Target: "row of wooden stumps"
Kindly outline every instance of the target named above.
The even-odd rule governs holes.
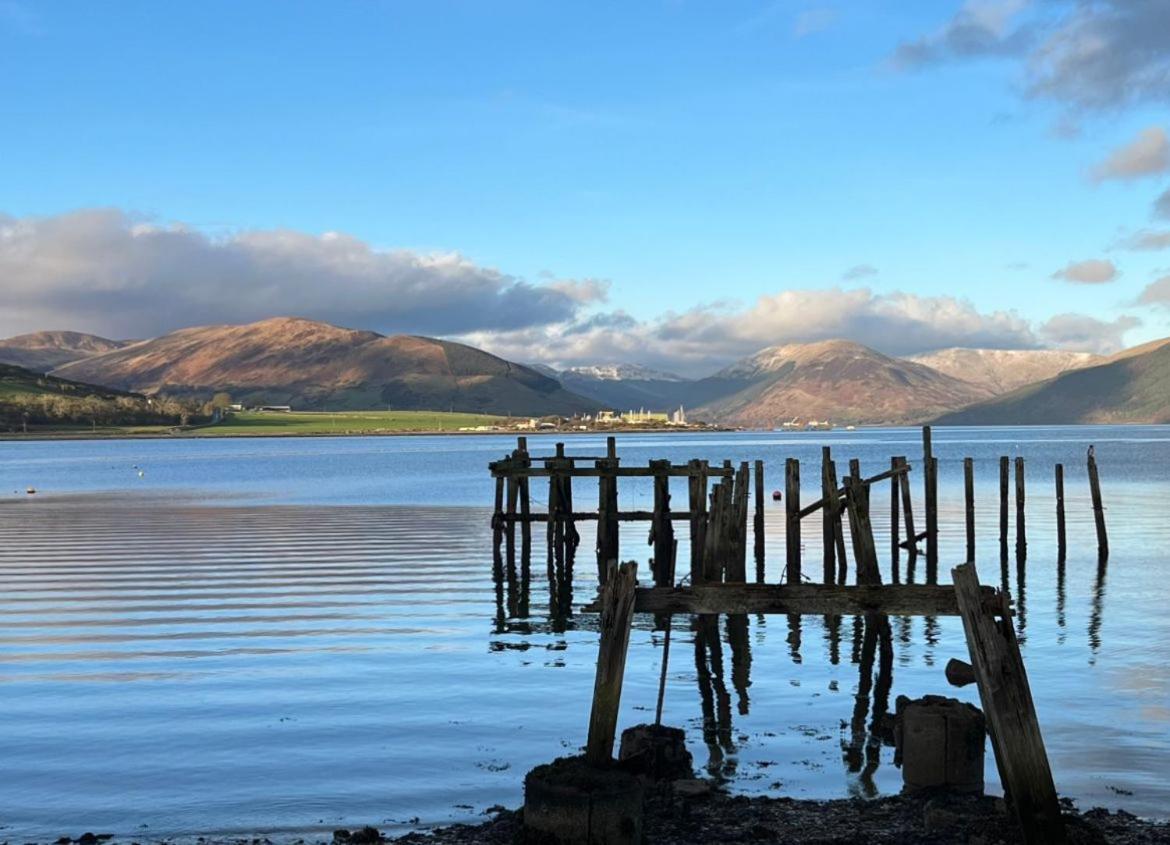
[[[493,558],[499,578],[515,570],[516,526],[522,531],[522,561],[526,564],[531,548],[531,525],[545,523],[548,576],[564,606],[571,601],[572,569],[580,539],[577,522],[597,521],[596,559],[599,582],[604,583],[610,563],[618,559],[622,523],[642,521],[650,524],[648,539],[653,549],[651,571],[656,585],[670,585],[677,581],[675,523],[686,522],[690,533],[690,580],[694,583],[716,581],[745,582],[748,578],[749,515],[754,493],[754,551],[756,580],[763,581],[765,537],[763,461],[755,461],[754,469],[745,461],[735,468],[729,460],[716,467],[700,459],[676,466],[668,460],[651,460],[646,467],[623,467],[617,455],[615,438],[607,438],[605,455],[568,455],[562,442],[556,444],[553,456],[532,456],[528,451],[526,438],[520,437],[515,451],[489,466],[495,480],[495,505],[493,515]],[[633,477],[652,479],[654,504],[649,511],[619,509],[618,479]],[[574,479],[597,479],[598,510],[581,511],[574,508]],[[533,512],[530,485],[533,478],[547,479],[547,511]],[[672,506],[671,478],[686,478],[688,502],[685,511]]]

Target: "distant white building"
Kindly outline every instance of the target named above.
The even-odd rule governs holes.
[[[685,411],[684,407],[680,404],[679,408],[671,414],[670,423],[673,425],[685,426],[687,423]]]

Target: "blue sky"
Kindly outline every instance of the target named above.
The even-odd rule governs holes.
[[[456,335],[516,356],[573,363],[618,355],[701,369],[759,346],[850,331],[895,353],[948,342],[1107,348],[1170,334],[1164,300],[1142,291],[1170,272],[1170,250],[1132,250],[1118,244],[1136,232],[1170,230],[1153,212],[1170,179],[1155,147],[1134,173],[1094,180],[1094,168],[1145,132],[1165,129],[1170,95],[1157,93],[1170,59],[1170,36],[1146,49],[1141,67],[1068,67],[1052,60],[1053,45],[1104,33],[1118,47],[1167,17],[1154,0],[1082,5],[1054,0],[713,3],[367,2],[38,3],[0,0],[0,211],[10,230],[0,241],[0,278],[12,307],[0,323],[3,333],[59,326],[138,335],[175,328],[186,317],[236,319],[228,288],[250,288],[237,310],[241,320],[271,314],[292,310],[365,328]],[[447,270],[415,311],[395,309],[404,270],[395,261],[356,281],[331,258],[294,286],[262,276],[272,254],[249,254],[237,280],[216,286],[225,307],[173,308],[178,285],[201,285],[195,257],[177,275],[166,261],[121,255],[144,245],[105,234],[79,249],[67,216],[94,209],[118,210],[104,225],[125,232],[171,228],[186,233],[185,255],[252,249],[248,233],[291,232],[309,240],[343,232],[368,261],[415,255],[410,291],[428,285],[429,257],[458,258],[457,280]],[[486,296],[533,291],[549,307],[529,320],[477,320]],[[1071,262],[1111,261],[1115,279],[1087,284],[1052,276]],[[836,289],[867,292],[855,314],[832,316]],[[346,309],[335,308],[314,286],[345,290]],[[1069,329],[1046,323],[1059,314],[1095,320]],[[445,304],[469,317],[430,319]],[[938,324],[904,336],[906,319]],[[948,296],[960,311],[939,317]],[[43,272],[67,263],[68,278]]]

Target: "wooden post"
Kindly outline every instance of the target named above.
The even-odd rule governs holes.
[[[748,502],[750,478],[749,465],[745,462],[741,462],[735,481],[734,514],[734,535],[735,539],[732,565],[734,566],[734,579],[743,582],[747,581],[746,559],[747,539],[748,534],[747,529]]]
[[[1025,496],[1024,460],[1023,456],[1016,456],[1015,461],[1015,496],[1016,518],[1016,542],[1015,546],[1017,558],[1024,558],[1026,554]]]
[[[918,536],[915,530],[913,518],[912,495],[908,470],[900,474],[898,481],[901,492],[902,506],[907,548],[911,561],[916,557]],[[908,466],[905,456],[899,456],[897,460],[899,468]]]
[[[846,480],[846,505],[848,509],[851,535],[856,569],[857,584],[880,584],[881,580],[873,534],[868,509],[868,496],[864,484],[858,475],[852,473]]]
[[[713,582],[722,582],[723,569],[722,550],[725,509],[724,503],[729,489],[725,480],[713,485],[704,539],[702,574],[700,581]]]
[[[974,475],[972,457],[965,457],[964,462],[964,484],[966,527],[966,561],[972,563],[975,559],[976,542],[975,533]]]
[[[900,551],[899,543],[900,521],[900,496],[899,481],[897,473],[899,466],[897,457],[891,457],[890,465],[891,469],[890,537],[891,549],[890,555],[891,563],[891,582],[897,584],[900,580],[899,573]]]
[[[509,474],[506,487],[506,551],[507,563],[510,570],[515,568],[515,556],[516,522],[519,488],[519,477],[515,474]],[[514,452],[510,463],[514,466],[518,464],[518,453]]]
[[[634,608],[637,563],[630,562],[611,567],[600,597],[600,643],[586,751],[586,761],[595,766],[602,766],[610,762],[612,758],[626,660]]]
[[[836,480],[833,473],[830,447],[824,445],[822,452],[822,523],[823,558],[823,583],[834,584],[836,575],[835,549],[836,549],[834,526],[835,515],[832,505],[836,488]]]
[[[927,561],[928,580],[931,580],[931,572],[936,571],[938,560],[938,515],[937,492],[937,462],[933,455],[932,446],[932,432],[930,426],[924,426],[922,430],[924,454],[924,478]]]
[[[1056,463],[1055,470],[1056,516],[1058,551],[1058,558],[1063,559],[1066,555],[1066,536],[1064,490],[1064,469],[1062,463]]]
[[[529,480],[527,475],[522,475],[519,481],[519,494],[520,514],[522,518],[521,527],[521,552],[522,568],[526,568],[529,564],[531,553],[531,523],[529,519],[530,513],[530,497]],[[520,436],[517,440],[518,467],[522,470],[528,469],[531,463],[527,447],[526,437]]]
[[[786,533],[786,582],[790,584],[799,584],[801,580],[801,552],[800,548],[801,538],[800,515],[800,468],[798,459],[790,458],[785,462]]]
[[[1000,541],[1001,558],[1006,558],[1007,554],[1008,519],[1009,473],[1010,462],[1008,456],[1000,456],[999,475],[1000,494],[999,507]]]
[[[1098,545],[1099,558],[1104,559],[1108,557],[1109,549],[1097,464],[1095,458],[1094,448],[1090,446],[1087,459],[1087,464]]]
[[[998,619],[985,609],[975,566],[968,563],[955,568],[952,577],[981,701],[986,716],[1002,784],[1026,843],[1065,843],[1065,830],[1051,772],[1006,597],[1001,593],[1003,616]]]
[[[493,533],[493,547],[495,555],[499,556],[503,535],[504,513],[504,500],[505,478],[501,475],[495,478],[495,487],[494,508],[492,521]]]
[[[836,463],[830,460],[830,473],[832,480],[830,494],[830,499],[834,516],[833,523],[834,542],[836,549],[835,555],[837,560],[837,574],[836,579],[838,584],[845,584],[847,579],[848,560],[845,546],[842,519],[845,508],[838,491]]]
[[[669,470],[671,465],[669,460],[650,461],[650,466],[654,473],[654,501],[651,537],[654,548],[653,579],[656,586],[671,586],[671,559],[673,555],[674,539],[670,511]]]
[[[754,494],[755,504],[754,527],[756,575],[756,583],[763,583],[766,577],[765,568],[765,552],[764,479],[764,462],[756,459],[754,467]]]
[[[703,583],[704,578],[704,565],[706,542],[707,512],[707,481],[706,464],[702,461],[695,459],[688,462],[689,505],[691,515],[690,528],[691,554],[691,584]]]

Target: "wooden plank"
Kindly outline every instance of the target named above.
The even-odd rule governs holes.
[[[1057,525],[1058,556],[1063,559],[1066,554],[1066,536],[1064,490],[1064,466],[1058,462],[1055,466],[1056,521]]]
[[[1026,843],[1065,843],[1065,831],[1051,771],[1028,683],[1027,676],[1010,617],[997,619],[987,611],[974,564],[963,564],[952,571],[953,582],[981,700],[992,739],[1002,784]],[[1000,596],[1001,600],[1006,607],[1006,597]]]
[[[517,479],[519,494],[520,517],[530,517],[530,492],[529,481],[527,477],[521,476]],[[531,525],[522,520],[521,525],[521,538],[522,546],[521,553],[522,567],[527,567],[531,552]],[[527,438],[522,436],[517,438],[516,460],[518,468],[526,468],[530,466],[530,460],[527,450]]]
[[[1109,553],[1109,547],[1097,465],[1095,458],[1094,447],[1090,446],[1088,451],[1087,464],[1091,496],[1098,542],[1098,551],[1100,559],[1106,558]]]
[[[959,611],[955,590],[948,585],[903,585],[741,584],[705,584],[696,586],[669,588],[637,588],[634,611],[641,613],[704,614],[736,613],[793,614],[843,616],[876,612],[890,615],[957,616]],[[990,587],[982,587],[979,594],[987,612],[1003,612],[995,591]],[[583,612],[598,612],[601,606],[599,600],[583,607]]]
[[[785,471],[786,525],[786,582],[790,584],[799,584],[801,579],[801,548],[800,501],[800,467],[798,459],[790,458],[786,460]]]
[[[850,530],[856,566],[856,577],[858,584],[869,585],[880,584],[881,580],[868,505],[868,493],[857,474],[852,474],[847,480],[846,504],[849,515]]]
[[[609,763],[612,757],[631,627],[634,610],[637,563],[629,562],[610,569],[600,597],[600,642],[585,758],[592,764],[599,766]]]
[[[891,479],[890,524],[890,543],[891,579],[892,583],[899,583],[900,539],[900,512],[899,479],[894,471],[898,469],[898,457],[891,457]]]
[[[837,567],[836,582],[845,585],[847,577],[848,560],[846,551],[842,521],[844,506],[835,482],[837,472],[835,461],[830,461],[829,469],[834,481],[832,488],[829,492],[830,500],[830,509],[833,515],[833,532]]]
[[[1009,478],[1010,460],[1008,456],[1001,456],[999,460],[999,489],[1000,493],[999,504],[999,515],[1001,556],[1006,556],[1008,529],[1008,512]]]
[[[754,527],[756,574],[756,581],[761,584],[765,578],[765,544],[766,536],[765,532],[764,495],[764,461],[756,460],[754,466],[754,483],[755,505]]]
[[[902,468],[888,470],[873,476],[861,479],[862,484],[868,487],[909,471],[909,465]],[[823,497],[800,509],[801,520],[823,509],[825,500],[824,489],[821,496]],[[837,497],[843,497],[846,492],[846,488],[842,486],[836,489]]]
[[[1026,554],[1025,495],[1024,458],[1018,455],[1015,459],[1015,484],[1016,534],[1015,546],[1017,558],[1024,558]]]
[[[835,517],[831,505],[822,509],[823,582],[827,584],[834,584],[836,572],[835,549],[835,541],[833,525]],[[836,488],[836,481],[833,474],[830,446],[823,446],[822,453],[821,478],[822,482],[822,502],[832,502],[832,493]]]
[[[899,466],[908,470],[899,477],[899,485],[901,493],[903,518],[905,529],[906,541],[900,544],[910,552],[912,557],[917,554],[916,544],[919,536],[915,529],[913,518],[912,495],[908,471],[910,467],[904,455],[897,458]]]
[[[706,544],[708,467],[704,461],[694,459],[688,463],[689,492],[691,520],[690,530],[691,552],[691,583],[700,583],[703,579],[703,566]]]
[[[545,468],[534,466],[526,468],[516,467],[504,462],[492,462],[489,466],[492,476],[505,476],[509,474],[527,478],[540,477],[548,477],[551,472],[547,467],[547,462],[556,458],[545,458]],[[616,477],[634,477],[653,478],[654,472],[648,467],[621,467],[613,472]],[[599,477],[604,473],[595,467],[579,467],[572,470],[572,478]],[[707,467],[707,476],[722,478],[732,477],[735,473],[735,468]],[[672,477],[688,477],[690,473],[689,466],[671,466],[668,474]]]
[[[668,472],[670,465],[669,461],[651,461],[651,467],[660,471],[654,477],[654,509],[650,535],[654,550],[653,567],[653,577],[656,585],[661,586],[670,584],[671,559],[673,555],[674,539],[673,527],[671,522],[669,477]]]
[[[964,486],[966,541],[966,561],[972,563],[975,559],[975,516],[974,493],[974,476],[973,461],[972,457],[965,457],[964,462]]]

